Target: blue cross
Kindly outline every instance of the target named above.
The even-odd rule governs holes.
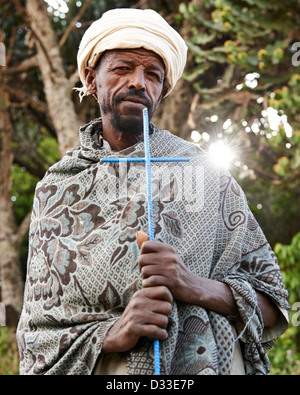
[[[152,158],[150,154],[149,120],[148,111],[146,107],[143,111],[143,122],[144,134],[145,156],[144,158],[108,158],[102,159],[102,163],[139,162],[145,163],[146,169],[147,190],[148,204],[148,220],[149,236],[149,240],[154,240],[154,223],[153,208],[152,193],[151,170],[151,162],[187,162],[190,160],[187,158]],[[154,359],[155,367],[154,365],[155,375],[160,375],[160,345],[158,340],[154,340]]]

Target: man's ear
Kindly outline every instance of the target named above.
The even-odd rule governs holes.
[[[97,93],[96,80],[96,70],[90,67],[86,67],[85,70],[85,80],[88,91],[91,95],[95,95]]]

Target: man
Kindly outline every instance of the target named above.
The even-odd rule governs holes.
[[[102,117],[80,129],[81,147],[70,152],[57,164],[52,167],[37,187],[30,233],[30,249],[24,307],[18,330],[22,374],[153,374],[153,339],[161,340],[161,365],[163,374],[267,374],[270,368],[266,350],[274,339],[281,335],[287,327],[286,312],[288,308],[287,296],[276,259],[255,219],[248,208],[245,196],[230,174],[213,166],[206,154],[193,145],[151,125],[150,145],[152,157],[189,157],[190,163],[167,164],[153,163],[155,241],[145,241],[140,247],[136,240],[136,232],[147,229],[144,164],[133,163],[127,165],[103,163],[102,158],[144,157],[142,110],[147,107],[151,118],[159,104],[172,90],[184,71],[187,49],[182,38],[155,11],[123,9],[108,12],[87,31],[83,38],[78,55],[79,72],[83,83],[81,98],[89,94],[97,97]]]

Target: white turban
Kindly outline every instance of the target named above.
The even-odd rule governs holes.
[[[160,56],[165,64],[166,72],[166,78],[170,88],[165,96],[169,95],[182,75],[187,61],[187,45],[181,36],[156,12],[152,10],[128,9],[115,9],[104,13],[102,17],[93,23],[83,36],[79,49],[77,59],[79,73],[83,88],[79,89],[81,98],[89,94],[85,82],[85,69],[88,65],[94,69],[102,53],[108,50],[121,49],[133,49],[142,48],[152,51]]]

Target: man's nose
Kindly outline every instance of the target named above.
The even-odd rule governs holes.
[[[130,75],[128,85],[129,88],[133,88],[136,90],[146,91],[145,90],[146,86],[145,85],[145,79],[144,70],[139,69],[135,69]]]

